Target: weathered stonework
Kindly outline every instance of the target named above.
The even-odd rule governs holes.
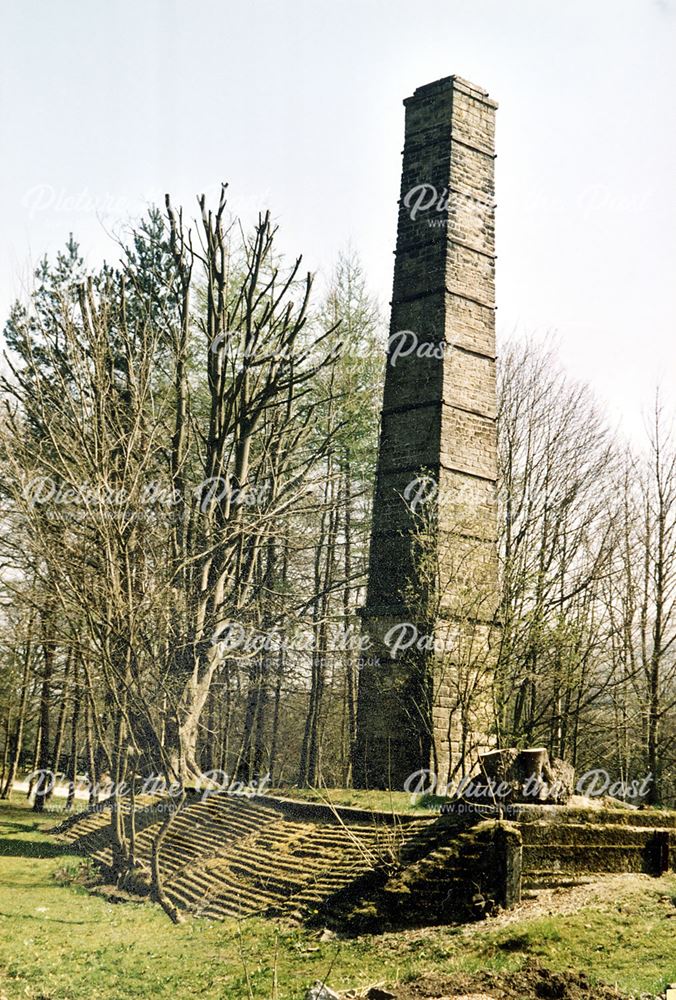
[[[386,370],[364,627],[373,644],[360,676],[357,741],[353,770],[355,783],[362,787],[400,787],[415,770],[432,767],[444,780],[467,751],[469,728],[483,724],[462,711],[462,698],[474,676],[485,675],[497,592],[496,518],[496,418],[494,288],[494,132],[496,104],[483,90],[456,76],[418,88],[406,102],[406,123],[388,356]],[[393,656],[387,633],[402,621],[413,624],[421,635],[432,635],[436,652],[414,646]]]

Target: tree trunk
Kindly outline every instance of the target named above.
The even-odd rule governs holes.
[[[73,657],[72,651],[69,651],[64,672],[64,680],[63,689],[60,702],[55,741],[52,756],[52,769],[54,773],[56,782],[59,774],[65,730],[66,717],[68,705],[68,691],[70,670]],[[49,799],[53,793],[53,789],[51,789],[47,797]]]
[[[12,787],[15,781],[22,749],[28,699],[31,644],[30,639],[26,644],[24,658],[21,697],[14,738],[11,749],[5,783],[0,794],[0,798],[7,799],[11,796]]]
[[[186,800],[185,792],[182,792],[175,808],[168,811],[157,835],[153,841],[151,851],[151,873],[154,899],[159,903],[170,918],[176,924],[182,923],[184,919],[177,907],[171,901],[164,890],[161,866],[161,852],[162,846],[170,830],[172,823],[183,807]]]
[[[51,612],[45,612],[43,616],[43,645],[44,667],[40,700],[40,723],[41,741],[38,770],[43,772],[35,794],[33,809],[36,812],[42,812],[51,791],[49,782],[46,777],[51,762],[50,729],[50,712],[51,684],[54,671],[56,645],[49,635],[49,631],[51,627]]]
[[[71,722],[71,733],[69,763],[69,776],[68,794],[65,809],[70,812],[74,805],[78,757],[78,729],[81,704],[81,686],[79,681],[77,660],[75,660],[73,682],[73,702]]]

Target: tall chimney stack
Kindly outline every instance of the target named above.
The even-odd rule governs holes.
[[[495,352],[494,134],[496,103],[480,88],[455,75],[419,88],[405,101],[406,119],[390,328],[373,518],[367,595],[362,625],[371,643],[361,668],[353,775],[356,786],[401,788],[412,773],[430,767],[442,779],[470,765],[464,758],[481,743],[487,725],[478,707],[485,684],[497,595],[496,512],[496,471],[497,457]],[[475,681],[474,704],[468,708],[468,686]]]

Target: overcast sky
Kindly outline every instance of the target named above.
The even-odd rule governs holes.
[[[563,361],[571,373],[590,382],[614,421],[636,435],[658,380],[673,403],[676,396],[676,11],[673,0],[379,0],[69,0],[4,0],[0,8],[0,313],[4,319],[12,299],[22,292],[31,262],[60,246],[72,230],[92,262],[115,255],[108,232],[168,191],[192,209],[197,191],[216,191],[221,179],[229,181],[232,207],[246,216],[268,206],[281,225],[285,250],[302,254],[309,269],[328,272],[339,250],[351,242],[363,259],[372,287],[386,305],[390,295],[403,129],[403,99],[421,84],[456,73],[483,86],[500,103],[497,128],[498,335],[557,333]]]

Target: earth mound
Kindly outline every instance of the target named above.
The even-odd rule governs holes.
[[[396,1000],[629,1000],[628,996],[607,984],[593,983],[583,971],[554,972],[537,964],[530,964],[520,971],[511,973],[479,973],[470,975],[458,974],[448,977],[432,976],[385,990],[374,989],[366,995],[374,1000],[386,996]],[[652,1000],[652,994],[643,994],[640,1000]]]

